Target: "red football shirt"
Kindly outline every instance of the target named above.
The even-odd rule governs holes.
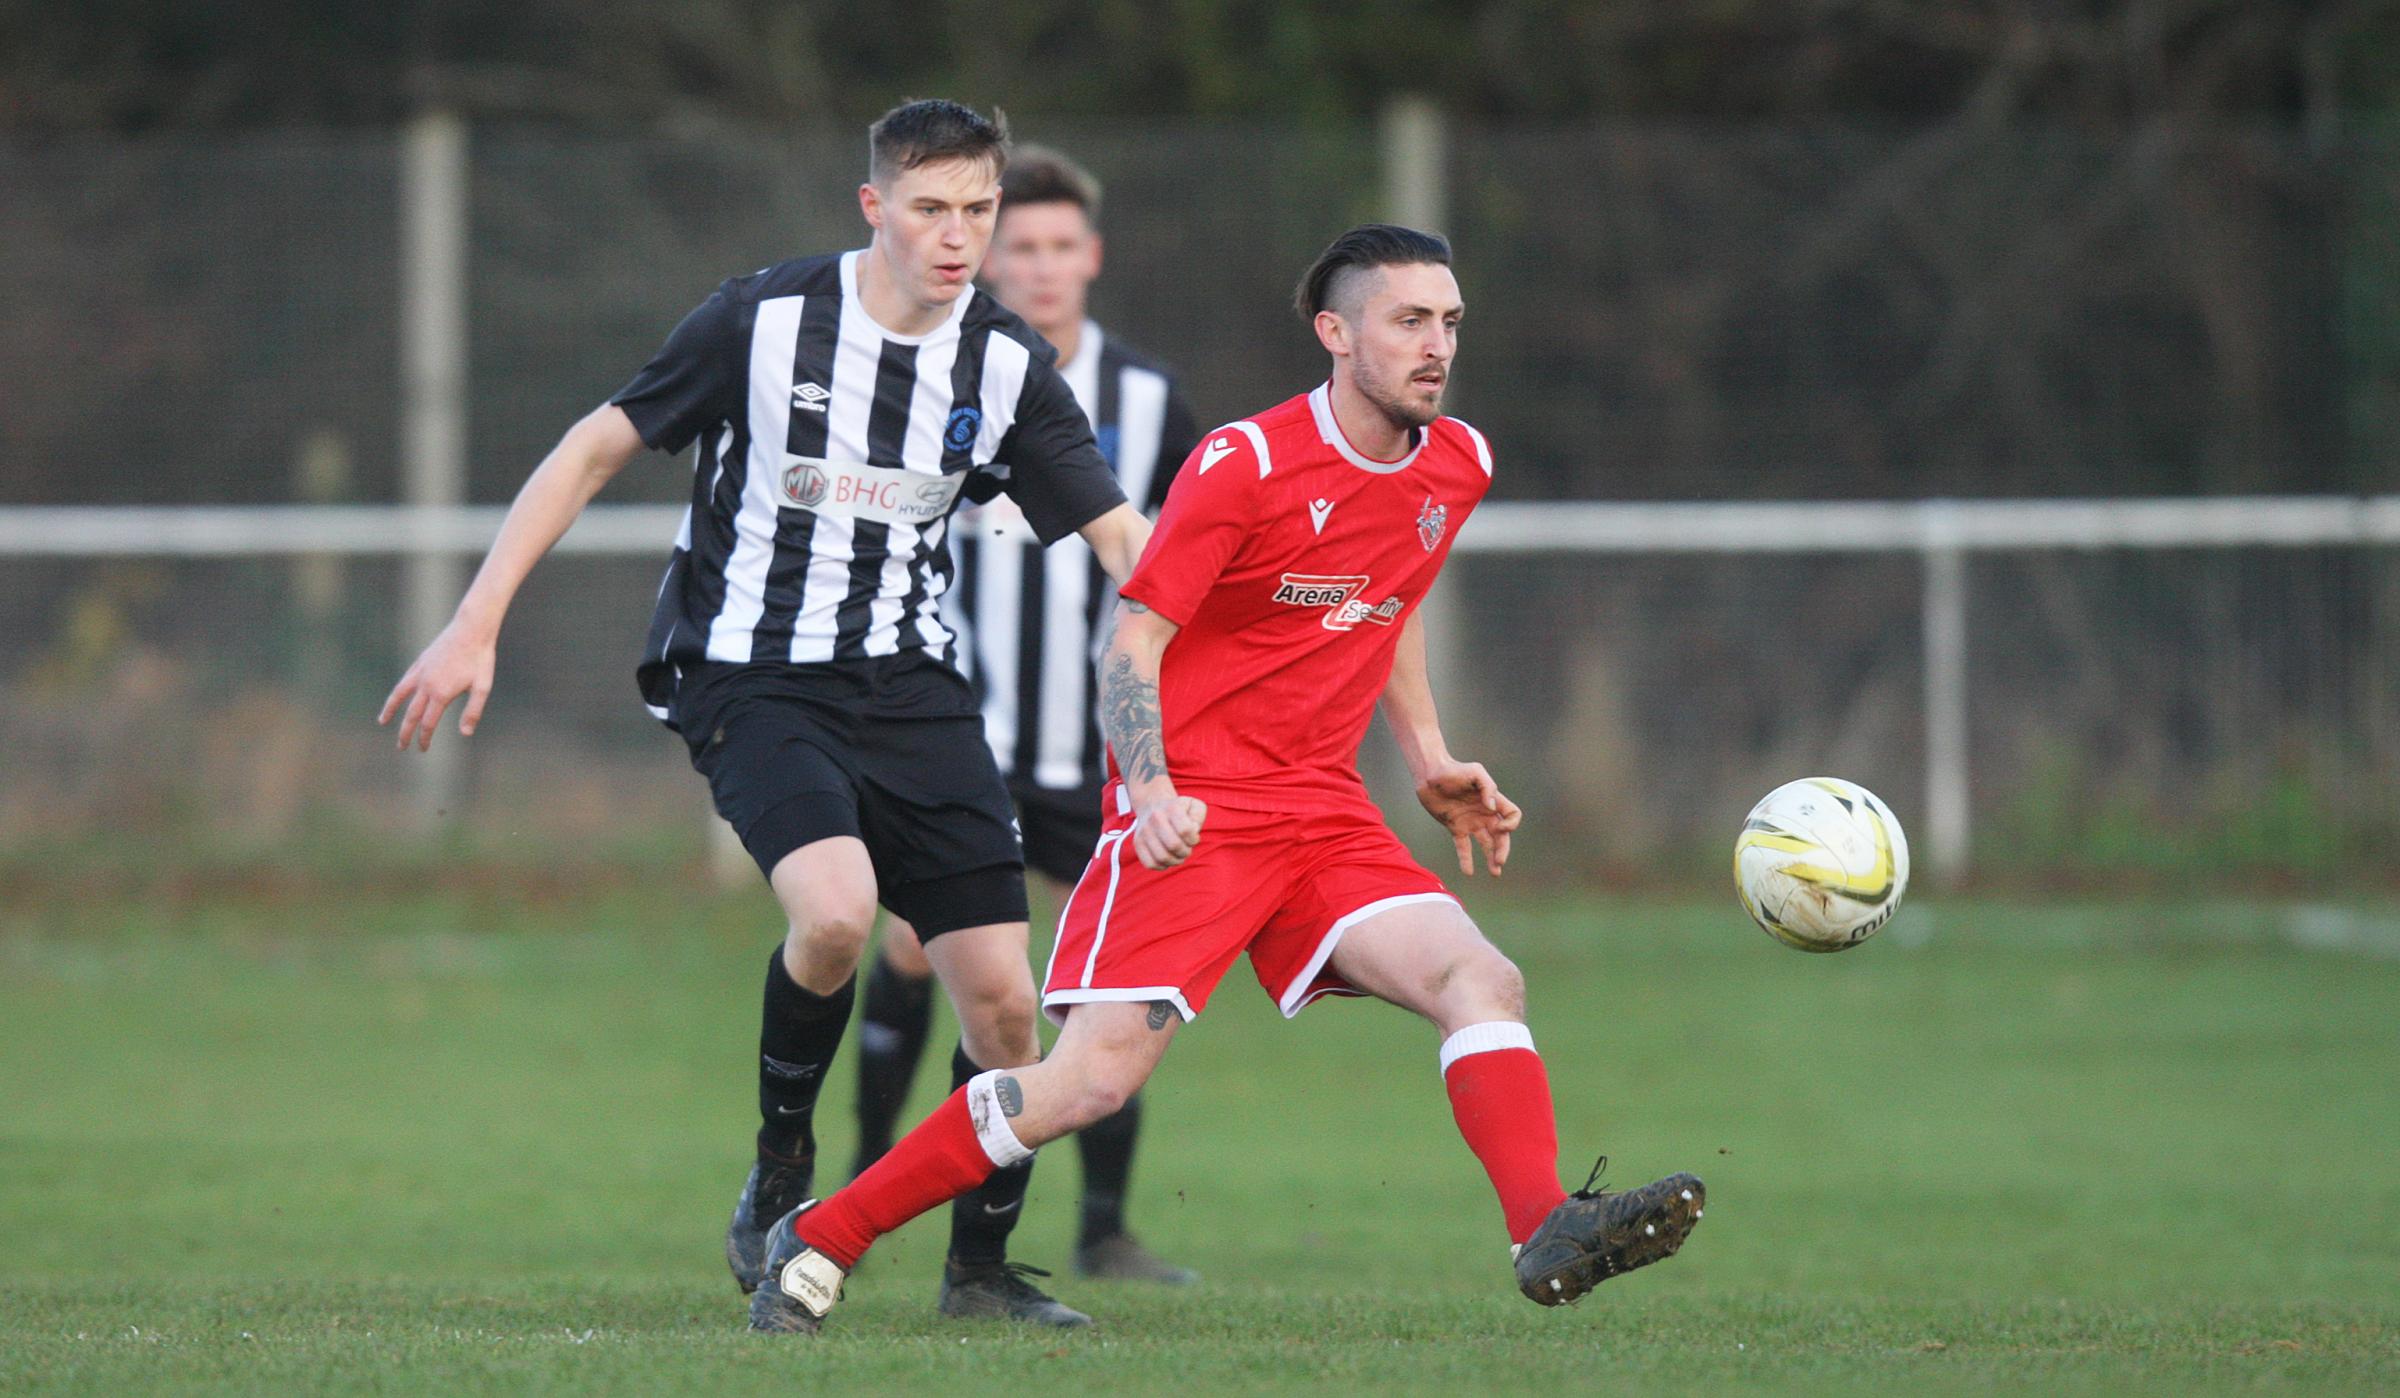
[[[1123,592],[1181,626],[1163,657],[1160,685],[1164,747],[1177,791],[1235,809],[1299,814],[1352,807],[1367,800],[1355,755],[1392,668],[1400,627],[1425,596],[1466,517],[1487,492],[1493,466],[1482,434],[1457,419],[1441,418],[1419,433],[1415,449],[1395,463],[1372,460],[1349,445],[1333,415],[1329,386],[1206,435],[1175,478],[1150,543]]]

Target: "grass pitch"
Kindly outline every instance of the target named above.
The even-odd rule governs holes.
[[[2400,1382],[2400,968],[2379,913],[1925,904],[1855,953],[1811,958],[1774,946],[1724,900],[1682,905],[1473,890],[1478,916],[1527,971],[1572,1173],[1603,1149],[1620,1184],[1687,1167],[1709,1182],[1709,1214],[1682,1256],[1553,1313],[1513,1294],[1495,1203],[1448,1121],[1430,1029],[1379,1005],[1325,1002],[1286,1026],[1238,967],[1152,1087],[1133,1220],[1149,1242],[1208,1278],[1185,1294],[1057,1280],[1103,1327],[1068,1337],[938,1321],[930,1309],[945,1220],[921,1220],[876,1251],[818,1344],[749,1336],[717,1252],[746,1157],[757,985],[772,931],[765,899],[630,883],[563,896],[492,891],[74,898],[17,881],[0,932],[0,1391],[349,1392],[1234,1391],[2085,1392],[2391,1392]],[[1068,1145],[1045,1151],[1017,1253],[1063,1270],[1079,1167]],[[848,1054],[823,1110],[826,1158],[848,1156]],[[931,1106],[940,1038],[919,1101]]]

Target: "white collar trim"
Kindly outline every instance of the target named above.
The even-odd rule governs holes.
[[[869,312],[860,298],[857,267],[867,250],[861,249],[843,253],[839,263],[840,286],[843,297],[856,306],[861,316],[885,340],[903,344],[922,345],[956,332],[972,300],[981,293],[971,281],[954,303],[947,317],[932,330],[916,335],[901,334],[884,325]]]
[[[1350,444],[1335,418],[1330,399],[1330,383],[1326,382],[1310,392],[1309,402],[1321,439],[1355,467],[1377,474],[1394,474],[1407,468],[1422,450],[1430,435],[1430,426],[1418,430],[1416,443],[1405,456],[1395,461],[1378,461],[1363,454]]]

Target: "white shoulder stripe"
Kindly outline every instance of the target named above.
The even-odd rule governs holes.
[[[1451,420],[1464,430],[1471,438],[1475,447],[1479,464],[1487,478],[1492,476],[1494,469],[1492,455],[1487,441],[1482,433],[1463,420],[1452,418]]]
[[[1251,442],[1258,460],[1259,476],[1263,480],[1272,470],[1270,455],[1262,430],[1252,421],[1242,420],[1229,425],[1231,429],[1241,431]]]

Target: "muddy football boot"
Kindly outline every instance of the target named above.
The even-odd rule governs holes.
[[[1522,1293],[1539,1305],[1556,1306],[1575,1302],[1604,1280],[1664,1259],[1676,1253],[1702,1215],[1706,1190],[1697,1176],[1681,1173],[1623,1192],[1593,1189],[1600,1170],[1595,1169],[1593,1179],[1554,1209],[1516,1254],[1515,1272]]]
[[[832,1258],[800,1242],[792,1223],[816,1201],[811,1200],[778,1219],[769,1230],[758,1283],[750,1296],[749,1328],[756,1332],[813,1335],[820,1332],[823,1318],[839,1299],[846,1273]]]
[[[1058,1328],[1079,1328],[1093,1324],[1091,1317],[1054,1299],[1032,1284],[1027,1277],[1051,1275],[1042,1269],[1015,1262],[965,1265],[946,1259],[937,1308],[942,1315],[958,1318],[1005,1319]]]
[[[1077,1249],[1074,1256],[1075,1271],[1082,1276],[1095,1279],[1146,1282],[1169,1285],[1188,1285],[1198,1280],[1197,1272],[1159,1258],[1129,1233],[1120,1232],[1107,1235]]]
[[[751,1168],[737,1201],[725,1239],[725,1256],[730,1270],[743,1294],[754,1292],[764,1271],[768,1231],[774,1222],[811,1197],[814,1155],[794,1161],[762,1159]]]

